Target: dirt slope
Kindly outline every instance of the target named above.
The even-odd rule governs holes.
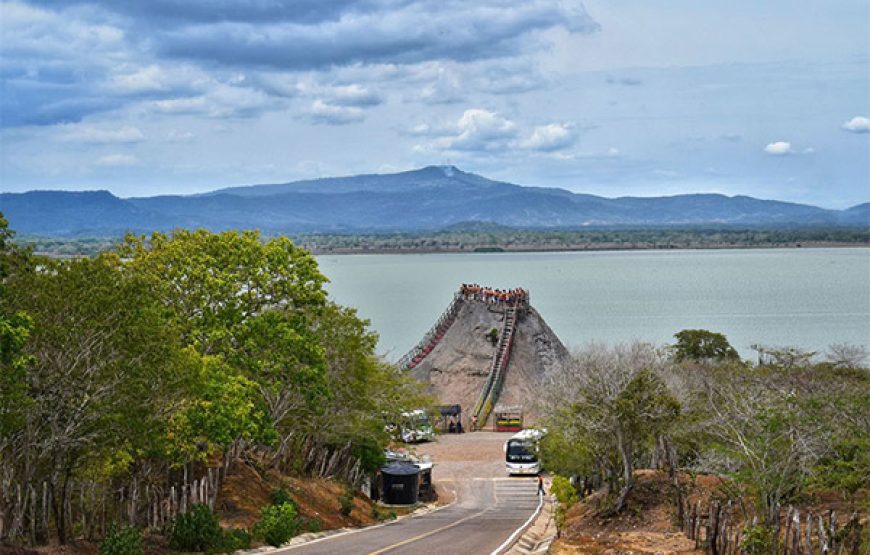
[[[504,318],[504,308],[477,301],[461,301],[462,305],[457,318],[439,343],[425,359],[411,371],[413,376],[429,385],[430,392],[444,404],[461,404],[465,418],[469,417],[485,383],[495,347],[489,337],[490,330],[494,328],[501,330]],[[535,309],[530,307],[519,315],[516,334],[505,380],[498,404],[523,405],[527,423],[534,423],[536,391],[542,378],[568,361],[568,351]]]

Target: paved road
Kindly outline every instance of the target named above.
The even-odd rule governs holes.
[[[339,554],[408,554],[421,555],[430,553],[489,554],[499,547],[514,531],[525,523],[538,506],[537,485],[535,478],[508,478],[504,474],[501,450],[505,435],[477,433],[443,437],[437,445],[422,447],[421,451],[431,451],[435,465],[434,476],[442,494],[455,495],[457,500],[449,506],[429,514],[407,518],[372,528],[327,538],[307,544],[279,550],[278,553],[290,555]]]

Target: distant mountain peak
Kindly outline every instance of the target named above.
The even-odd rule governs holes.
[[[433,165],[396,173],[322,178],[279,184],[233,187],[200,195],[118,199],[106,191],[0,193],[0,209],[8,218],[12,228],[23,233],[48,235],[93,233],[117,234],[127,230],[145,232],[183,227],[205,227],[213,230],[258,228],[268,233],[383,231],[417,231],[449,228],[455,230],[497,231],[501,226],[525,228],[570,228],[600,226],[768,225],[870,225],[870,204],[859,205],[843,211],[744,196],[729,197],[717,194],[688,194],[665,197],[633,197],[607,198],[552,188],[528,187],[495,180],[448,165]]]
[[[453,165],[431,165],[415,170],[411,170],[405,173],[412,174],[420,174],[442,176],[450,178],[459,175],[467,175],[469,172],[465,172]]]
[[[443,166],[438,166],[442,171],[446,177],[453,177],[455,173],[465,173],[452,165],[441,165]]]

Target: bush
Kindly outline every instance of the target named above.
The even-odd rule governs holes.
[[[222,546],[224,535],[217,518],[206,505],[197,504],[192,506],[186,514],[179,515],[172,526],[170,536],[170,547],[175,550],[188,551],[207,551]]]
[[[555,522],[557,530],[562,530],[565,524],[566,518],[566,510],[562,504],[556,506],[554,517]]]
[[[323,524],[320,518],[315,517],[310,519],[305,519],[303,526],[306,531],[311,532],[320,532],[323,528]]]
[[[222,547],[221,551],[225,553],[233,553],[240,550],[250,549],[252,540],[251,535],[247,530],[241,529],[230,529],[224,531],[224,537],[222,543]]]
[[[576,490],[568,478],[562,476],[556,475],[553,479],[551,487],[551,491],[556,497],[558,501],[564,505],[566,509],[570,509],[579,499],[579,497]]]
[[[125,527],[118,529],[113,527],[109,531],[106,537],[99,545],[99,551],[100,555],[143,555],[142,542],[142,538],[139,530],[133,527]]]
[[[291,503],[284,503],[279,506],[272,505],[264,507],[261,511],[261,517],[254,529],[255,534],[260,537],[268,544],[277,547],[285,543],[299,532],[300,523],[297,514],[296,508]]]
[[[289,494],[284,488],[272,491],[271,498],[272,504],[276,506],[280,506],[286,503],[291,504],[298,513],[298,505],[295,500],[292,499]]]
[[[759,525],[746,528],[743,531],[740,546],[744,553],[751,555],[761,555],[771,552],[773,544],[773,532],[770,528]]]
[[[340,508],[340,513],[345,516],[349,516],[351,513],[353,508],[354,494],[353,490],[349,486],[339,498]]]

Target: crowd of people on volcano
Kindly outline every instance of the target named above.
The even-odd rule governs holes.
[[[521,288],[512,289],[508,290],[496,289],[475,284],[461,284],[460,293],[466,300],[476,300],[491,304],[504,304],[510,306],[516,306],[523,305],[528,303],[528,291]]]

